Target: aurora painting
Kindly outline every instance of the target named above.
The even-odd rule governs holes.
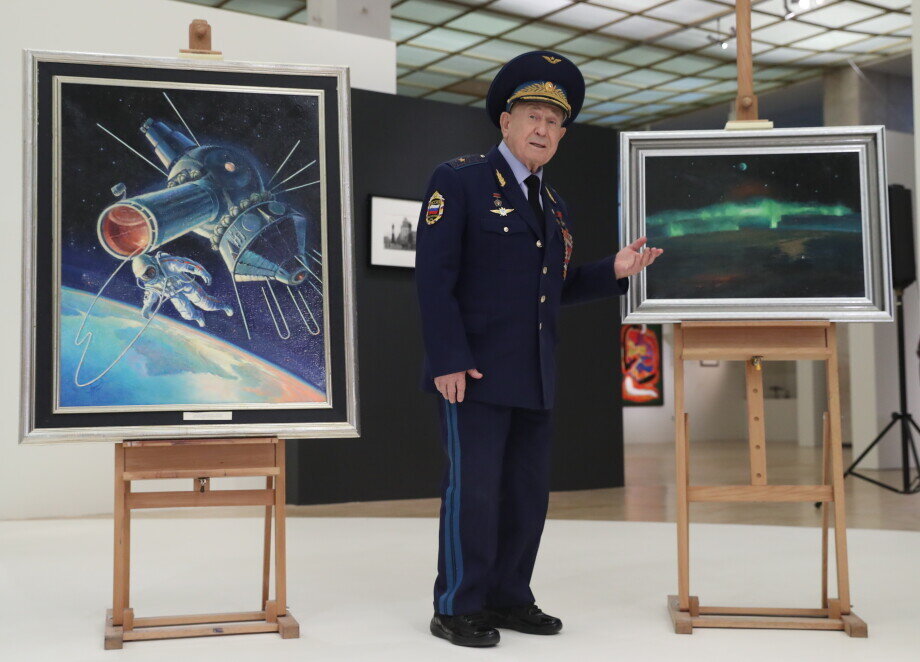
[[[855,152],[818,152],[814,153],[767,153],[646,156],[645,221],[649,244],[663,248],[666,256],[647,277],[647,297],[661,299],[865,297],[859,154]]]

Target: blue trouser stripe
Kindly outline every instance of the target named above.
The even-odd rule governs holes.
[[[444,542],[446,553],[447,586],[439,601],[439,613],[452,614],[454,597],[463,578],[462,550],[460,540],[460,461],[459,431],[457,421],[457,405],[445,402],[445,423],[447,430],[447,451],[450,465],[449,482],[445,497]]]
[[[453,588],[447,594],[447,606],[450,611],[446,613],[453,613],[454,598],[463,580],[463,561],[460,532],[461,486],[461,465],[459,433],[457,418],[457,405],[452,403],[449,407],[451,414],[449,421],[453,438],[455,466],[453,473],[456,482],[454,494],[453,537],[455,564],[455,578]]]
[[[444,547],[446,554],[445,570],[447,575],[447,586],[440,598],[438,612],[447,614],[446,599],[452,588],[455,580],[455,570],[453,560],[453,552],[452,511],[454,499],[455,481],[454,477],[455,463],[453,448],[453,435],[451,421],[451,405],[444,400],[445,414],[445,425],[447,429],[447,450],[449,465],[449,479],[445,497],[445,512],[443,525]]]

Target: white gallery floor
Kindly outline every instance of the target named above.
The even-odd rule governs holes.
[[[920,643],[920,532],[853,530],[849,534],[853,610],[869,624],[869,639],[850,639],[841,632],[743,630],[698,630],[692,635],[674,635],[666,609],[666,596],[677,591],[674,524],[548,520],[533,584],[540,606],[565,620],[561,635],[541,638],[505,631],[497,649],[477,650],[456,648],[428,634],[438,524],[434,519],[290,518],[288,522],[288,604],[301,626],[301,639],[289,640],[267,634],[126,643],[122,651],[103,651],[103,616],[111,601],[111,520],[90,519],[0,522],[0,661],[169,660],[203,662],[214,660],[387,661],[495,660],[546,661],[768,660],[789,662],[825,659],[894,662],[919,659]],[[136,519],[132,528],[132,605],[137,616],[256,610],[260,597],[262,519],[256,518]],[[691,592],[708,605],[819,607],[820,531],[811,528],[700,524],[691,526]]]

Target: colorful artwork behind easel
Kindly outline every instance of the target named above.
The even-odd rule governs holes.
[[[101,424],[146,425],[143,436],[158,436],[158,426],[193,421],[228,421],[213,428],[231,433],[248,424],[281,425],[269,430],[283,435],[285,425],[334,422],[333,390],[338,389],[340,413],[345,416],[348,349],[341,341],[351,301],[342,244],[350,234],[350,214],[344,211],[342,172],[348,137],[340,134],[343,70],[302,67],[261,68],[238,63],[185,63],[114,57],[61,55],[36,64],[37,91],[32,111],[37,120],[37,207],[32,211],[33,295],[47,324],[37,324],[33,360],[44,363],[32,404],[66,429],[92,414]]]
[[[662,347],[662,326],[658,324],[622,324],[621,329],[620,347],[621,355],[622,389],[623,406],[663,406]]]

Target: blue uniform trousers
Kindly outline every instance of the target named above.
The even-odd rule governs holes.
[[[451,615],[475,613],[486,607],[510,607],[533,603],[534,597],[529,586],[547,511],[550,468],[551,410],[517,408],[467,400],[452,405],[438,395],[442,440],[448,460],[442,485],[438,569],[434,590],[435,612]]]

